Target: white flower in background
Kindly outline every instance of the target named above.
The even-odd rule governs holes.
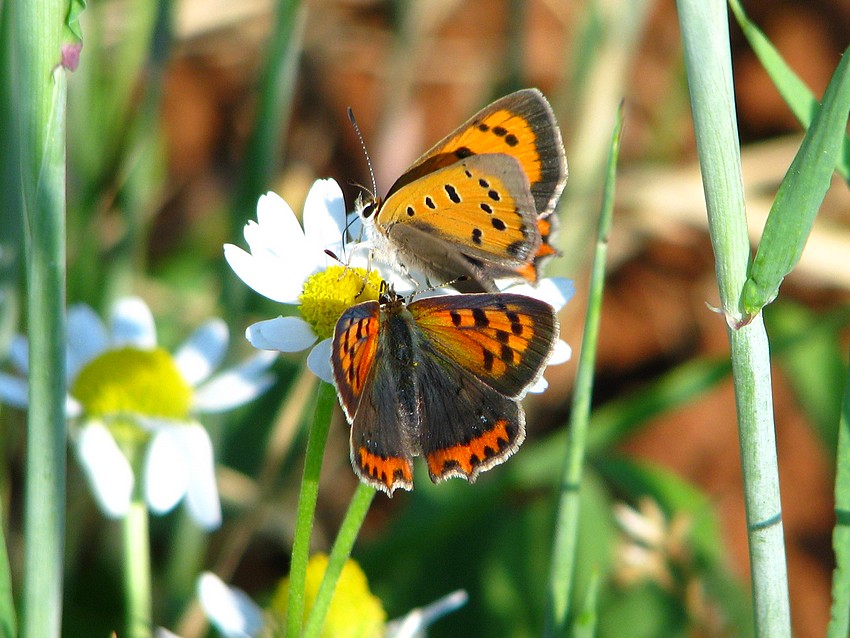
[[[156,513],[166,513],[183,499],[193,520],[206,529],[216,528],[221,523],[221,508],[215,480],[213,450],[208,434],[195,415],[223,412],[251,401],[274,383],[268,369],[275,359],[272,353],[260,352],[240,364],[211,377],[226,353],[229,337],[225,322],[213,318],[199,327],[173,355],[157,345],[154,320],[148,307],[141,299],[130,297],[114,303],[108,328],[90,307],[82,304],[68,309],[67,382],[66,413],[72,424],[71,435],[78,457],[99,505],[106,515],[117,519],[127,514],[138,475],[147,505]],[[27,340],[19,335],[12,341],[10,360],[21,376],[0,373],[0,400],[23,409],[27,406]]]
[[[462,607],[469,600],[466,591],[457,590],[424,607],[414,609],[401,618],[388,622],[381,601],[370,592],[366,576],[356,561],[349,559],[344,566],[329,607],[321,636],[371,636],[380,635],[386,638],[423,638],[428,627],[444,616]],[[243,590],[226,585],[218,576],[206,571],[198,578],[196,590],[201,606],[210,622],[226,638],[252,638],[269,635],[278,635],[275,630],[284,626],[288,598],[288,578],[282,581],[265,609],[259,607]],[[305,586],[305,619],[309,614],[327,566],[327,555],[317,554],[310,559]]]
[[[313,346],[307,360],[308,367],[322,380],[332,382],[330,358],[332,336],[335,324],[344,310],[355,303],[377,298],[381,276],[373,269],[367,274],[368,257],[366,244],[344,244],[346,213],[342,190],[333,179],[316,180],[305,199],[302,228],[289,205],[277,195],[270,192],[260,198],[257,207],[257,222],[250,221],[243,230],[250,253],[230,243],[224,246],[225,257],[233,270],[247,285],[271,300],[286,304],[299,305],[301,316],[281,316],[254,324],[246,330],[246,339],[258,349],[297,353]],[[349,260],[348,266],[343,266],[326,252]],[[349,227],[349,231],[356,235],[356,230]]]

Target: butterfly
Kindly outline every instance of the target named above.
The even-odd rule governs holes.
[[[421,271],[434,281],[456,280],[455,288],[467,292],[497,292],[496,278],[537,282],[541,261],[557,252],[549,243],[557,224],[553,212],[567,180],[567,167],[561,135],[551,107],[539,89],[524,89],[494,101],[426,152],[393,184],[384,198],[359,203],[358,212],[375,243],[388,260]]]
[[[525,416],[519,401],[542,373],[559,337],[559,326],[552,306],[528,296],[506,293],[463,294],[421,298],[410,303],[388,286],[383,286],[379,298],[347,308],[336,324],[331,355],[334,380],[343,409],[351,426],[350,443],[351,463],[360,480],[391,495],[397,489],[413,490],[413,456],[424,456],[433,483],[456,476],[474,482],[479,474],[503,462],[517,450],[525,437]]]

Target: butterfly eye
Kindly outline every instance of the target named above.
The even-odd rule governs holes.
[[[362,215],[363,219],[367,219],[372,216],[375,211],[377,207],[377,202],[373,201],[363,207],[362,211]]]

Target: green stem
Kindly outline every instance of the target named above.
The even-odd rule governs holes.
[[[351,553],[355,541],[375,495],[375,489],[359,482],[358,486],[352,499],[333,546],[329,557],[328,564],[303,633],[303,638],[318,638],[320,634],[342,570]]]
[[[304,592],[313,520],[317,502],[320,473],[332,413],[336,400],[336,393],[332,384],[322,382],[319,386],[313,420],[308,437],[305,464],[298,504],[290,570],[290,584],[286,623],[288,636],[300,636],[304,619],[305,599]]]
[[[622,107],[616,120],[610,149],[605,187],[598,228],[598,236],[591,280],[588,306],[572,408],[566,457],[560,481],[560,500],[556,523],[548,590],[547,610],[544,636],[564,635],[573,582],[580,508],[579,490],[583,471],[590,411],[603,291],[608,240],[612,222],[617,161],[622,123]]]
[[[246,219],[256,208],[258,197],[269,189],[274,172],[280,161],[285,129],[290,119],[307,8],[298,0],[277,0],[275,22],[268,48],[257,97],[257,111],[242,166],[243,172],[231,207],[231,239],[237,243],[241,239],[242,231]],[[240,318],[247,288],[227,271],[224,281],[223,295],[231,328],[236,328],[235,322]]]
[[[12,70],[18,92],[17,112],[20,144],[21,188],[24,214],[29,348],[30,365],[24,526],[25,530],[22,637],[47,638],[61,634],[65,498],[65,456],[66,428],[64,406],[65,388],[65,112],[67,80],[63,69],[59,66],[62,31],[67,5],[62,0],[34,0],[13,4],[16,60]]]
[[[842,638],[850,635],[850,375],[848,375],[844,391],[844,395],[839,425],[836,464],[835,503],[836,524],[833,534],[833,547],[836,559],[836,565],[833,575],[831,616],[826,635],[830,638]]]
[[[722,309],[727,319],[737,411],[748,530],[756,635],[775,637],[790,636],[790,615],[772,404],[769,346],[761,314],[750,325],[737,329],[741,322],[739,299],[746,278],[750,252],[746,221],[733,87],[726,0],[677,0],[694,125],[706,200],[710,235],[715,254],[715,266]]]
[[[125,607],[125,629],[127,638],[152,638],[151,572],[149,544],[149,523],[147,506],[142,497],[137,495],[131,503],[129,512],[122,522],[123,532]]]

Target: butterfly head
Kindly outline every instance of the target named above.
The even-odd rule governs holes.
[[[354,212],[362,219],[369,219],[374,215],[381,206],[381,198],[370,192],[364,191],[357,195],[357,199],[354,200]]]

